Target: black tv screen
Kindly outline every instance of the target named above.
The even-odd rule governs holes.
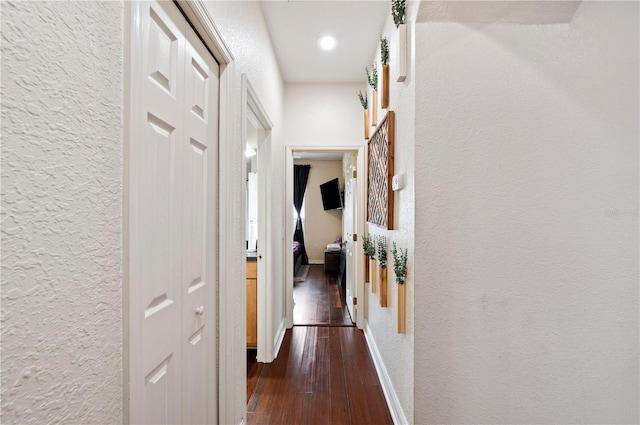
[[[338,178],[334,179],[320,185],[321,194],[323,205],[324,210],[341,209],[343,208],[342,199]]]

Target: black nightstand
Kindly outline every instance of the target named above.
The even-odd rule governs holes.
[[[338,273],[340,268],[340,261],[341,251],[331,251],[325,250],[324,255],[324,271],[329,272]]]

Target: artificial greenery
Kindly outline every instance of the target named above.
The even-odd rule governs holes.
[[[406,279],[407,271],[407,260],[408,256],[406,247],[403,251],[402,247],[398,252],[395,241],[392,246],[393,246],[392,251],[394,262],[394,271],[396,278],[396,282],[399,284],[404,284]]]
[[[387,268],[387,238],[384,236],[379,236],[376,240],[377,250],[378,256],[378,260],[381,268]]]
[[[372,66],[371,73],[368,68],[369,67],[365,67],[366,74],[367,76],[367,80],[369,85],[373,90],[377,90],[378,82],[377,64],[375,62]]]
[[[382,37],[381,35],[380,41],[381,57],[381,61],[382,65],[388,65],[389,61],[389,42],[387,37]]]
[[[368,100],[367,93],[364,93],[364,95],[361,91],[357,91],[356,93],[358,96],[360,101],[363,108],[363,109],[367,110],[368,108]]]
[[[405,16],[405,10],[406,0],[392,0],[392,15],[396,28],[398,28],[400,24],[404,24]]]
[[[363,249],[366,255],[375,260],[376,250],[375,240],[373,236],[366,234],[363,237]]]

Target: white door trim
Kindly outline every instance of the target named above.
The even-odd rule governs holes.
[[[271,185],[271,132],[273,125],[247,75],[243,73],[241,84],[241,103],[242,147],[246,147],[247,119],[251,120],[258,129],[258,190],[259,194],[258,207],[258,261],[257,298],[258,327],[257,332],[257,360],[266,363],[273,361],[278,354],[272,342],[275,338],[272,316],[272,304],[273,284],[271,271],[275,268],[274,259],[270,248],[272,211],[271,200],[267,195],[268,189]],[[242,178],[242,194],[246,193],[246,181]],[[246,163],[243,162],[243,176],[246,175]],[[245,221],[243,221],[243,229],[241,234],[246,234]],[[246,292],[243,305],[246,309]],[[247,211],[245,206],[242,211]],[[243,206],[245,202],[243,197]]]
[[[359,329],[363,329],[365,324],[364,280],[360,278],[364,272],[364,259],[361,249],[361,236],[365,230],[364,201],[364,194],[366,189],[364,176],[366,176],[365,161],[366,145],[354,145],[326,146],[322,147],[314,146],[286,145],[285,150],[285,199],[287,203],[293,200],[293,155],[294,151],[313,152],[357,152],[357,164],[358,172],[357,185],[358,207],[360,217],[357,228],[358,242],[354,247],[354,255],[362,260],[357,262],[355,294],[359,299],[356,311],[355,323]],[[291,203],[291,207],[285,208],[285,270],[293,270],[293,258],[290,254],[293,249],[293,207]],[[289,328],[293,326],[293,273],[285,273],[286,281],[285,301],[286,325]]]
[[[220,66],[219,85],[219,182],[230,181],[235,171],[233,164],[235,148],[228,142],[232,139],[233,116],[231,112],[237,104],[233,95],[234,57],[217,26],[208,12],[202,0],[176,0],[175,2],[192,24]],[[235,394],[241,385],[240,391],[245,391],[243,382],[234,379],[237,366],[234,356],[228,355],[235,342],[234,317],[238,310],[226,307],[232,303],[229,288],[233,283],[228,276],[240,276],[241,270],[234,270],[232,261],[228,261],[229,253],[225,258],[225,250],[221,249],[219,257],[218,333],[218,423],[239,423],[243,421],[244,412],[235,412]],[[142,62],[140,52],[133,52],[132,42],[138,29],[134,26],[133,17],[139,2],[133,0],[125,10],[124,120],[123,155],[123,211],[128,211],[129,205],[130,148],[133,134],[131,115],[134,107],[131,103],[136,89],[131,80],[132,70]],[[124,213],[123,221],[123,396],[124,402],[123,423],[130,424],[130,370],[131,354],[130,350],[131,338],[131,287],[129,257],[130,224],[128,214]],[[232,225],[238,211],[234,188],[220,183],[219,196],[219,246],[234,246],[229,244],[237,243]]]

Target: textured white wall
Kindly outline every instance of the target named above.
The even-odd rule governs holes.
[[[638,423],[638,139],[639,3],[582,2],[569,25],[480,25],[449,23],[420,24],[417,29],[416,94],[416,245],[420,260],[415,263],[416,286],[415,373],[415,423]]]
[[[284,320],[284,270],[282,254],[284,239],[284,189],[284,179],[278,171],[284,169],[283,162],[284,156],[279,148],[282,138],[282,113],[283,83],[259,2],[241,1],[207,1],[205,5],[229,46],[235,58],[232,66],[233,80],[230,96],[237,99],[236,108],[231,111],[233,128],[231,139],[220,143],[232,144],[236,152],[235,156],[237,173],[232,181],[220,181],[235,188],[238,194],[236,220],[233,227],[235,234],[243,235],[244,212],[242,208],[241,184],[243,177],[241,173],[244,156],[244,148],[241,144],[241,76],[246,73],[273,125],[271,145],[272,181],[270,196],[273,210],[271,226],[273,233],[270,243],[275,266],[272,270],[271,276],[274,286],[272,297],[274,301],[271,318],[274,333]],[[230,309],[230,313],[237,313],[233,316],[236,339],[233,352],[226,354],[240,360],[229,378],[238,383],[244,382],[246,375],[246,351],[243,345],[242,335],[246,333],[245,318],[240,309]],[[232,304],[240,304],[244,302],[245,282],[240,281],[245,263],[244,243],[233,258],[237,259],[234,264],[235,275],[224,283],[231,292],[230,298],[237,301]],[[226,394],[228,398],[236,401],[236,410],[229,416],[239,423],[246,409],[246,386],[236,385],[236,394]]]
[[[286,84],[284,92],[284,113],[286,117],[284,124],[284,144],[292,146],[310,146],[314,147],[339,146],[356,146],[364,143],[362,126],[363,118],[363,111],[355,92],[359,90],[364,90],[364,84],[346,83],[342,84]]]
[[[386,230],[374,225],[367,225],[369,234],[387,236],[389,250],[388,255],[388,307],[380,308],[379,294],[369,294],[367,298],[367,321],[372,335],[378,348],[404,415],[408,423],[413,423],[414,397],[414,287],[424,283],[414,278],[414,262],[421,261],[421,253],[415,249],[414,235],[416,210],[415,195],[418,186],[414,181],[416,141],[415,134],[415,96],[416,78],[413,53],[409,54],[408,75],[405,81],[401,83],[396,82],[398,73],[397,59],[398,49],[398,33],[390,15],[385,22],[382,35],[389,39],[390,51],[389,63],[390,67],[390,98],[388,110],[395,111],[395,149],[394,166],[395,174],[403,174],[405,185],[402,190],[394,192],[394,230]],[[396,242],[398,248],[408,248],[408,275],[406,283],[406,334],[397,334],[397,291],[393,269],[392,242]],[[414,2],[407,2],[407,22],[413,22],[417,13],[418,4]],[[382,72],[379,47],[372,62],[377,62],[379,67],[379,93],[381,89]],[[387,111],[380,108],[380,92],[378,98],[378,120],[382,119]],[[414,51],[413,37],[409,34],[409,50]],[[410,33],[413,25],[409,25]]]
[[[327,244],[334,242],[336,236],[342,234],[342,210],[324,210],[320,189],[320,185],[335,178],[339,178],[341,189],[344,189],[344,180],[342,170],[342,161],[325,161],[317,160],[313,161],[300,159],[294,161],[294,164],[307,164],[311,165],[305,196],[305,247],[311,264],[324,264],[324,252]]]
[[[122,159],[123,9],[119,2],[3,2],[2,7],[2,265],[2,335],[1,422],[28,424],[59,423],[120,423],[122,419],[122,214]]]

